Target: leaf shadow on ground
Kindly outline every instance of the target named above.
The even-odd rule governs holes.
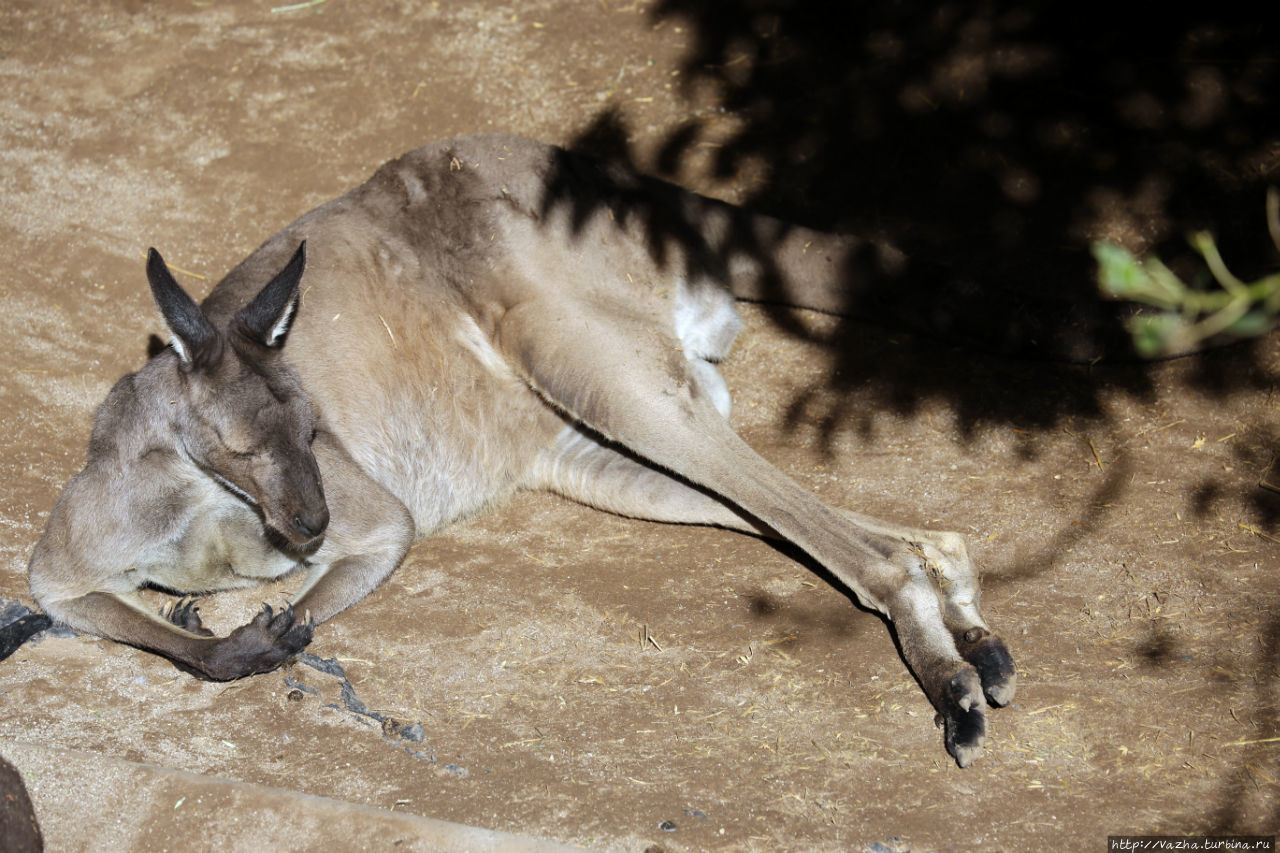
[[[1089,245],[1095,239],[1112,239],[1139,251],[1154,249],[1177,267],[1191,258],[1183,237],[1194,228],[1211,227],[1242,277],[1276,263],[1263,216],[1264,187],[1280,175],[1280,113],[1274,109],[1278,50],[1249,15],[1235,21],[1216,9],[1145,17],[1106,4],[1034,9],[1017,3],[944,4],[924,12],[892,2],[848,3],[837,22],[828,8],[785,0],[661,0],[651,14],[656,25],[678,24],[691,41],[678,79],[691,103],[709,92],[733,122],[717,122],[718,107],[699,109],[665,137],[653,162],[640,163],[619,114],[606,111],[570,147],[685,183],[730,178],[749,189],[745,205],[796,222],[886,242],[906,253],[903,270],[864,276],[864,258],[847,258],[850,317],[822,342],[839,356],[834,389],[870,389],[879,405],[910,415],[926,400],[942,397],[959,413],[964,430],[990,422],[1034,429],[1055,426],[1067,417],[1099,417],[1102,385],[1141,397],[1151,394],[1149,374],[1140,366],[1098,378],[1059,365],[1134,359],[1123,323],[1131,308],[1099,299]],[[1247,351],[1226,369],[1206,369],[1195,385],[1221,394],[1274,381]],[[654,246],[687,240],[688,229],[632,208],[655,231]],[[809,337],[785,307],[770,313],[779,327]],[[768,249],[743,235],[733,245],[759,254],[768,274]],[[866,334],[867,324],[913,335],[899,339]],[[689,174],[688,165],[710,149],[704,175]],[[1016,386],[1017,394],[998,394],[1001,384]],[[979,358],[977,352],[1017,358]]]
[[[912,417],[936,401],[955,413],[962,442],[992,425],[1039,433],[1081,421],[1107,424],[1106,399],[1118,393],[1142,402],[1156,398],[1151,366],[1135,359],[1124,324],[1133,308],[1099,299],[1089,245],[1107,239],[1140,253],[1156,252],[1186,278],[1197,269],[1185,238],[1192,230],[1211,229],[1234,272],[1246,279],[1273,269],[1277,261],[1262,214],[1265,188],[1280,180],[1280,49],[1249,10],[1200,6],[1190,11],[1131,9],[1105,3],[1030,6],[1005,0],[920,7],[881,0],[829,7],[786,0],[660,0],[650,13],[655,26],[678,26],[690,41],[678,79],[692,112],[647,158],[639,155],[623,118],[606,110],[570,146],[688,186],[727,181],[749,188],[738,202],[781,218],[893,245],[907,258],[899,269],[868,272],[866,257],[844,259],[849,313],[822,341],[838,365],[821,386],[800,388],[788,403],[787,427],[815,417],[828,448],[837,425],[853,422],[869,437],[871,415],[850,409],[853,403]],[[1250,766],[1275,766],[1266,751],[1276,735],[1280,622],[1270,619],[1256,680],[1259,745],[1250,746],[1206,813],[1215,832],[1238,828],[1240,792],[1256,782]],[[1279,385],[1258,341],[1192,355],[1194,368],[1183,373],[1187,390],[1215,399]],[[638,200],[623,213],[646,219],[656,247],[688,240],[688,226],[671,225]],[[1067,541],[1053,541],[999,582],[1028,578],[1051,568]],[[1280,527],[1280,502],[1260,490],[1250,499],[1263,531]],[[769,318],[783,331],[812,340],[811,330],[783,305],[769,305]],[[1125,490],[1124,466],[1116,466],[1093,504],[1107,503]],[[1195,512],[1205,513],[1225,491],[1219,482],[1196,486]],[[772,282],[769,248],[741,234],[731,243],[754,254]],[[1262,454],[1280,449],[1273,426],[1252,424],[1264,447]],[[1061,537],[1089,535],[1089,520]]]

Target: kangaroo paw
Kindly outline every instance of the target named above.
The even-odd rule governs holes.
[[[212,678],[219,680],[228,680],[273,670],[306,647],[313,637],[314,623],[310,618],[296,622],[293,607],[287,606],[277,612],[266,604],[254,619],[215,644],[207,658],[199,663],[199,668]]]
[[[1005,706],[1012,700],[1016,690],[1016,671],[1012,657],[1007,647],[1000,638],[984,629],[975,627],[959,633],[955,637],[958,651],[977,671],[987,699],[992,706]]]
[[[979,676],[972,669],[966,668],[950,678],[938,703],[939,712],[935,721],[944,731],[946,749],[960,768],[967,767],[981,754],[985,740],[986,726],[986,705]]]
[[[161,611],[161,615],[170,622],[187,631],[198,636],[209,637],[213,636],[212,632],[203,626],[199,613],[198,600],[195,596],[186,596],[166,605]]]

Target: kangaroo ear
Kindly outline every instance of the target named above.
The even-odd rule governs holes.
[[[251,339],[265,346],[275,348],[281,347],[294,317],[300,297],[299,285],[306,263],[306,243],[304,239],[288,263],[255,297],[251,302],[237,313],[236,321],[242,333]]]
[[[201,309],[176,281],[157,249],[151,248],[148,255],[147,274],[153,297],[172,336],[172,346],[185,366],[204,364],[214,359],[221,350],[220,337]]]

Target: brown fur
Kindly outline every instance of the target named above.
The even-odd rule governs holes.
[[[195,317],[169,288],[161,264],[151,270],[153,289],[175,335],[176,346],[118,385],[98,413],[88,465],[67,487],[31,560],[32,591],[49,614],[76,627],[161,652],[210,677],[230,678],[274,667],[310,640],[312,627],[365,596],[398,565],[412,540],[527,487],[552,490],[606,510],[642,518],[713,524],[790,540],[825,566],[865,604],[893,620],[903,653],[945,723],[947,748],[962,766],[978,755],[985,735],[987,702],[1006,704],[1014,692],[1013,661],[979,614],[977,575],[960,536],[906,528],[827,507],[747,447],[727,425],[728,392],[714,364],[727,356],[740,325],[732,304],[735,296],[838,311],[852,280],[896,259],[877,246],[787,225],[532,141],[485,135],[428,145],[383,166],[367,183],[304,216],[269,240],[218,284]],[[208,634],[189,600],[159,617],[139,609],[131,594],[145,582],[197,594],[292,572],[309,573],[291,611],[265,612],[226,639]],[[296,277],[304,244],[308,260],[300,291]],[[246,452],[264,476],[247,474]]]

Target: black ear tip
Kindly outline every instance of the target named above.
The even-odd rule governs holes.
[[[158,250],[153,247],[148,250],[146,269],[149,280],[154,281],[158,280],[167,281],[172,279],[172,274],[167,264]]]
[[[153,247],[148,250],[146,273],[154,292],[157,287],[168,289],[176,285],[171,272],[160,253]]]
[[[307,261],[306,254],[307,241],[303,239],[286,265],[281,271],[280,275],[294,280],[296,286],[296,280],[301,277],[305,270]]]

